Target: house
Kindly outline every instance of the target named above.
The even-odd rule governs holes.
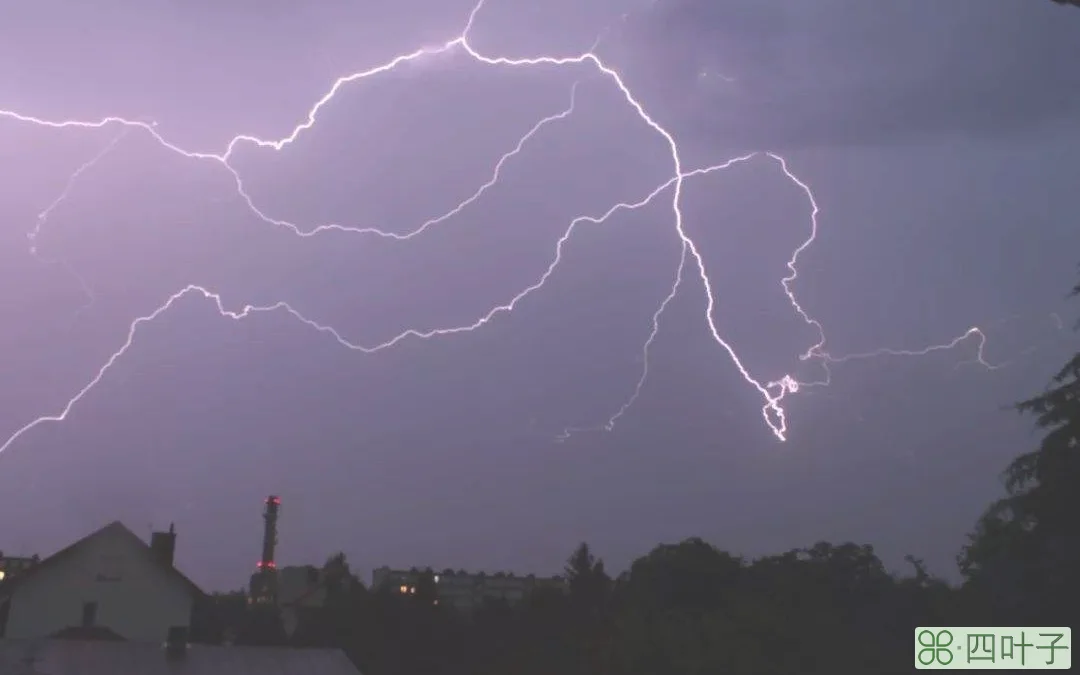
[[[169,532],[154,532],[149,545],[117,520],[79,540],[30,568],[12,580],[0,583],[0,636],[10,639],[39,639],[55,636],[71,638],[83,637],[153,643],[160,647],[171,628],[189,628],[194,604],[206,595],[173,565],[176,535],[171,526]]]
[[[117,642],[52,639],[44,640],[0,640],[0,673],[7,675],[343,675],[361,675],[340,649],[297,649],[277,647],[216,646],[196,644]]]
[[[8,580],[12,580],[32,567],[40,562],[39,556],[35,555],[27,557],[5,556],[3,552],[0,552],[0,581]]]

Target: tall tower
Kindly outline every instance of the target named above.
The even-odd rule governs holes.
[[[278,580],[274,555],[277,542],[277,523],[280,506],[280,497],[271,494],[265,501],[264,517],[264,531],[261,557],[257,564],[257,570],[252,576],[250,582],[250,602],[257,603],[269,603],[276,604]]]
[[[264,529],[262,553],[259,567],[275,569],[274,554],[277,542],[277,523],[280,506],[280,497],[271,494],[265,501],[266,506],[264,512]]]

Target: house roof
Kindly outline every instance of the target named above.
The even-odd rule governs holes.
[[[51,675],[361,675],[340,649],[302,649],[279,647],[266,647],[190,645],[181,661],[168,660],[161,644],[122,642],[60,640],[1,640],[0,645],[0,673],[47,673]]]
[[[117,533],[135,542],[146,551],[148,559],[163,569],[190,589],[196,596],[206,596],[205,592],[192,581],[172,565],[167,565],[150,554],[150,546],[119,521],[113,521],[107,525],[76,541],[21,573],[16,578],[0,582],[0,597],[8,596],[21,585],[36,577],[46,570],[54,568],[57,564],[72,557],[84,544],[97,537],[107,533]]]

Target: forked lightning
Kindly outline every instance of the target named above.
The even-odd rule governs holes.
[[[557,241],[551,261],[536,281],[468,324],[428,330],[409,329],[380,344],[363,345],[349,340],[332,327],[315,322],[285,302],[261,306],[243,305],[231,310],[219,291],[195,284],[179,289],[154,310],[132,321],[125,340],[86,384],[55,413],[38,417],[15,431],[0,446],[0,454],[38,425],[65,420],[77,403],[89,394],[130,348],[140,328],[156,319],[185,297],[196,296],[210,301],[222,317],[238,320],[263,312],[283,311],[350,350],[372,353],[387,349],[408,338],[426,339],[477,330],[500,314],[512,312],[521,301],[542,288],[559,266],[564,248],[578,225],[603,223],[617,213],[641,208],[664,195],[670,200],[673,231],[682,243],[670,290],[655,311],[642,350],[642,371],[630,396],[599,429],[611,430],[638,398],[649,375],[649,352],[658,334],[662,315],[684,284],[687,273],[695,270],[705,292],[706,306],[703,318],[711,338],[730,358],[747,384],[760,394],[764,421],[779,441],[787,440],[788,426],[783,401],[803,387],[828,384],[831,378],[830,365],[883,355],[916,356],[953,348],[969,340],[975,340],[977,362],[988,368],[994,367],[982,358],[986,339],[981,329],[973,328],[948,342],[918,350],[882,350],[837,357],[825,351],[826,336],[823,326],[800,305],[793,290],[799,257],[814,241],[817,234],[819,209],[811,188],[791,171],[785,158],[772,153],[753,153],[703,168],[685,169],[675,137],[651,117],[620,76],[592,50],[575,56],[542,56],[519,58],[486,55],[474,48],[469,39],[477,16],[484,4],[482,0],[472,9],[461,33],[438,47],[410,51],[373,68],[341,76],[309,109],[304,119],[282,138],[269,140],[241,134],[233,137],[222,152],[192,151],[170,142],[158,131],[156,123],[111,116],[95,121],[45,119],[9,110],[0,110],[0,118],[50,128],[80,128],[89,130],[112,127],[149,134],[163,147],[192,160],[211,162],[227,170],[251,212],[267,224],[287,228],[299,237],[309,237],[332,230],[406,241],[457,215],[498,183],[501,168],[547,127],[573,114],[575,83],[567,108],[540,119],[496,164],[489,180],[463,201],[441,215],[402,233],[334,223],[306,227],[263,213],[246,190],[242,177],[229,162],[236,150],[244,144],[281,152],[316,124],[321,112],[344,86],[390,72],[408,62],[456,50],[487,66],[508,68],[590,66],[612,83],[648,129],[662,138],[670,150],[671,177],[638,199],[620,203],[597,215],[583,215],[572,220]],[[803,383],[790,374],[773,379],[760,379],[751,374],[716,324],[716,294],[697,244],[686,232],[680,204],[685,181],[756,159],[775,162],[783,175],[805,193],[810,206],[808,236],[792,254],[787,265],[789,272],[780,282],[796,314],[817,332],[818,340],[799,357],[820,364],[825,378]],[[29,236],[32,254],[37,255],[36,238],[54,208],[67,197],[74,181],[96,164],[122,139],[122,133],[100,154],[76,170],[58,198],[42,212]]]

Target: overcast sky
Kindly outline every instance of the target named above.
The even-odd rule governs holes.
[[[696,535],[750,557],[828,540],[872,543],[893,569],[908,552],[954,577],[954,557],[982,509],[1002,491],[997,476],[1011,458],[1035,444],[1030,421],[1002,408],[1042,387],[1076,342],[1056,321],[1077,315],[1063,296],[1074,282],[1079,244],[1080,12],[1048,2],[914,2],[699,0],[693,2],[489,0],[472,26],[472,46],[490,56],[576,55],[603,33],[598,53],[621,73],[647,111],[676,137],[687,170],[753,151],[780,152],[820,205],[818,238],[802,255],[793,291],[825,329],[833,356],[946,344],[976,324],[984,330],[991,371],[974,364],[978,336],[927,356],[862,359],[832,366],[832,383],[785,399],[790,440],[780,444],[762,418],[760,396],[706,329],[703,285],[692,268],[662,317],[642,393],[612,430],[555,440],[565,428],[602,426],[633,394],[654,314],[674,281],[681,251],[668,191],[644,208],[576,229],[544,287],[476,331],[402,342],[374,355],[353,351],[281,310],[232,322],[203,297],[190,294],[138,329],[131,345],[60,423],[42,423],[0,454],[0,551],[46,555],[116,518],[141,535],[176,522],[179,566],[209,589],[240,588],[258,560],[263,497],[283,496],[278,565],[318,563],[340,548],[364,574],[380,564],[555,573],[577,542],[587,539],[616,571],[657,544]],[[471,324],[541,278],[571,220],[641,199],[672,176],[670,150],[594,67],[487,67],[457,50],[341,87],[311,128],[283,151],[240,145],[231,161],[260,212],[306,231],[328,222],[405,233],[450,210],[491,179],[496,163],[540,120],[575,104],[571,115],[542,127],[502,169],[499,182],[468,207],[408,242],[332,230],[304,238],[251,212],[222,164],[184,158],[139,128],[54,129],[0,116],[0,445],[39,416],[58,414],[127,340],[130,326],[190,283],[219,292],[226,310],[284,302],[355,344],[376,345],[412,328],[422,331]],[[468,1],[320,2],[43,1],[6,6],[0,17],[0,109],[48,120],[153,120],[160,136],[189,151],[221,152],[236,134],[284,138],[338,78],[458,35],[472,7]],[[685,183],[681,209],[711,278],[715,325],[755,379],[821,378],[821,368],[797,359],[816,339],[782,294],[786,261],[810,233],[811,202],[775,161],[760,157]]]

